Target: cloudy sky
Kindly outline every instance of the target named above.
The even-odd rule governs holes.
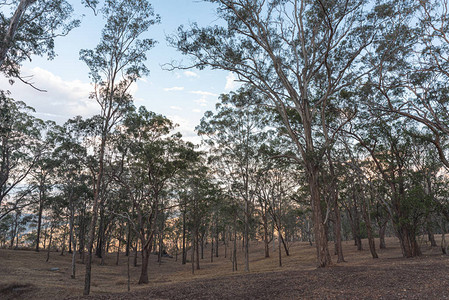
[[[151,0],[155,10],[161,17],[161,23],[152,27],[147,35],[159,43],[149,52],[147,65],[151,71],[149,76],[138,81],[132,88],[136,106],[144,105],[149,110],[165,115],[179,125],[179,129],[187,140],[198,142],[194,129],[199,122],[205,111],[213,109],[219,95],[235,89],[238,85],[233,74],[227,72],[214,70],[189,70],[169,71],[163,70],[162,65],[174,61],[189,63],[189,59],[167,45],[166,36],[175,33],[178,26],[196,22],[200,25],[212,25],[219,22],[213,5],[195,0]],[[98,113],[97,103],[87,97],[92,90],[86,65],[79,60],[79,50],[84,49],[93,49],[100,40],[100,33],[103,26],[101,16],[95,17],[91,11],[82,7],[79,0],[72,0],[76,16],[82,20],[81,26],[70,32],[68,36],[57,39],[55,48],[58,56],[52,61],[37,57],[23,65],[22,76],[33,76],[31,81],[39,88],[48,92],[39,92],[17,81],[12,87],[5,78],[0,78],[0,88],[11,90],[11,95],[14,99],[23,101],[36,109],[38,118],[50,119],[62,124],[69,118],[79,115],[88,117]]]

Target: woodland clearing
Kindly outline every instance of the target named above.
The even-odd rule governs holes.
[[[358,252],[353,241],[343,241],[346,262],[334,265],[328,268],[315,268],[315,248],[304,242],[295,242],[291,244],[291,255],[287,258],[283,252],[282,262],[283,266],[279,267],[278,252],[270,247],[270,258],[264,258],[263,242],[255,242],[251,243],[250,264],[250,273],[244,273],[242,256],[239,252],[239,270],[232,273],[232,265],[229,258],[224,258],[224,246],[220,245],[219,258],[214,257],[214,262],[210,263],[210,245],[206,245],[204,259],[201,260],[201,268],[192,275],[191,264],[182,265],[180,259],[164,258],[159,265],[155,254],[152,258],[149,267],[150,285],[137,285],[140,268],[131,265],[131,291],[127,293],[127,258],[121,254],[119,266],[115,265],[116,253],[109,253],[103,266],[99,265],[99,259],[95,258],[93,266],[92,293],[90,297],[81,297],[83,289],[84,275],[83,266],[79,260],[77,264],[78,271],[76,279],[70,279],[70,255],[52,252],[49,263],[45,262],[46,252],[0,249],[0,299],[187,299],[321,299],[325,298],[338,299],[440,299],[449,298],[449,280],[447,276],[449,261],[448,257],[441,254],[439,247],[431,247],[422,241],[423,256],[410,259],[402,258],[398,241],[394,238],[387,238],[387,249],[379,250],[379,259],[375,260],[371,258],[366,239],[363,242],[364,250]]]

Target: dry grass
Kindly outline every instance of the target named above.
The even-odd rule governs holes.
[[[61,299],[69,297],[82,295],[84,280],[84,272],[85,266],[79,260],[76,265],[77,275],[75,279],[70,279],[71,269],[71,255],[62,256],[57,253],[51,253],[50,261],[46,263],[46,252],[0,250],[0,299]],[[201,260],[201,268],[192,275],[190,263],[182,265],[180,261],[176,262],[174,258],[163,258],[163,262],[159,265],[156,261],[156,254],[151,259],[149,269],[150,285],[136,285],[140,272],[140,266],[136,267],[131,266],[131,291],[169,287],[175,284],[186,284],[191,281],[198,282],[209,280],[235,280],[247,274],[243,270],[243,254],[240,246],[238,257],[238,272],[232,272],[232,266],[229,258],[224,258],[224,246],[220,245],[220,258],[214,257],[214,262],[210,263],[210,246],[205,248],[205,259]],[[270,248],[270,258],[264,258],[263,242],[253,242],[251,246],[250,261],[250,275],[258,277],[275,272],[286,274],[290,272],[315,272],[315,261],[316,249],[307,243],[297,242],[292,244],[290,251],[292,256],[286,257],[283,252],[282,262],[284,267],[278,267],[278,252]],[[122,255],[118,266],[115,265],[116,254],[110,253],[106,259],[106,265],[100,267],[98,258],[94,260],[92,272],[92,284],[91,291],[92,295],[105,295],[111,293],[127,292],[127,258]],[[404,266],[415,264],[415,260],[402,260],[398,242],[393,238],[388,238],[387,243],[387,249],[379,251],[380,260],[373,260],[370,255],[366,241],[364,241],[364,251],[357,251],[351,240],[343,243],[345,258],[348,262],[336,265],[338,269],[345,268],[375,266],[380,263],[386,265],[398,258]],[[424,260],[426,256],[432,257],[440,256],[440,250],[423,244]],[[51,268],[59,268],[59,271],[51,271]]]

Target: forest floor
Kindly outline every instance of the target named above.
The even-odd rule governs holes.
[[[191,264],[183,265],[174,258],[164,258],[161,264],[157,264],[157,256],[152,257],[149,268],[149,285],[136,285],[140,272],[140,256],[138,267],[133,267],[131,257],[131,292],[127,292],[127,258],[122,255],[118,266],[115,265],[116,253],[107,254],[106,265],[100,266],[97,257],[93,263],[91,297],[82,297],[85,265],[78,261],[76,265],[77,273],[76,279],[71,279],[71,255],[52,252],[48,263],[46,259],[46,251],[36,252],[32,251],[0,249],[0,299],[177,299],[442,299],[449,298],[449,256],[443,256],[439,247],[432,248],[422,241],[423,256],[411,259],[402,258],[398,241],[394,238],[387,238],[387,249],[378,250],[379,259],[372,259],[368,249],[367,240],[363,241],[364,250],[358,252],[352,241],[343,242],[344,252],[346,262],[337,264],[335,255],[333,267],[317,269],[315,265],[315,248],[306,243],[295,242],[291,244],[289,257],[282,251],[282,267],[279,267],[278,251],[270,247],[270,258],[264,258],[263,242],[255,242],[251,243],[250,262],[250,273],[244,273],[243,254],[240,246],[238,272],[233,272],[228,250],[228,258],[224,258],[224,246],[220,244],[219,257],[210,262],[210,244],[205,249],[204,258],[200,262],[201,269],[192,274]]]

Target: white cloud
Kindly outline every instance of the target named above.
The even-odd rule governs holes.
[[[183,73],[186,77],[199,78],[199,75],[196,73],[192,71],[184,71],[184,73]]]
[[[218,97],[218,95],[214,93],[205,91],[192,91],[189,93],[196,94],[204,96]]]
[[[206,97],[204,97],[194,100],[194,102],[199,104],[203,103],[207,103],[208,101],[204,98]]]
[[[238,79],[236,75],[233,73],[231,72],[230,71],[226,77],[226,81],[225,88],[226,91],[234,90],[238,85],[236,81]]]
[[[206,100],[206,96],[202,96],[204,97],[197,99],[193,101],[198,104],[202,107],[206,107],[208,103],[207,98]]]
[[[192,112],[197,113],[201,113],[201,109],[193,109]]]
[[[23,101],[36,109],[36,115],[41,118],[54,120],[61,124],[71,117],[79,115],[85,117],[89,117],[99,112],[98,104],[93,99],[89,99],[89,95],[93,90],[93,86],[89,83],[78,80],[67,81],[56,75],[42,68],[36,67],[32,69],[22,68],[22,74],[33,74],[32,81],[36,87],[46,90],[48,92],[40,92],[27,85],[17,81],[13,86],[9,85],[6,78],[0,78],[0,85],[6,87],[11,91],[11,97],[17,100]],[[132,92],[137,92],[137,85],[132,88]]]
[[[179,125],[178,130],[182,135],[184,139],[191,142],[195,144],[199,144],[201,143],[201,139],[197,134],[194,129],[195,125],[193,121],[182,117],[178,115],[172,115],[167,117],[174,122],[174,123]]]
[[[184,87],[180,87],[174,86],[176,87],[166,88],[162,89],[165,91],[183,91],[184,89]]]
[[[179,111],[183,110],[181,107],[177,106],[170,106],[170,109],[174,110],[178,110]]]

